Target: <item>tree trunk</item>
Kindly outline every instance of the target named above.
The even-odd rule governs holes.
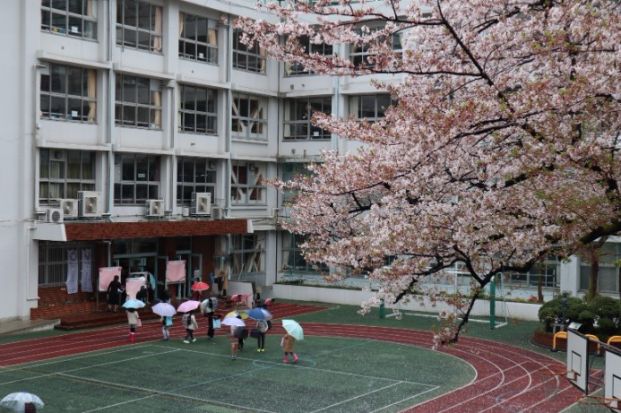
[[[598,250],[594,248],[590,248],[589,251],[590,264],[591,268],[590,271],[590,275],[588,295],[589,300],[593,299],[598,293],[598,283],[599,261],[599,257]]]
[[[543,290],[543,277],[541,276],[539,276],[537,287],[537,291],[538,297],[537,296],[538,301],[536,302],[541,303],[545,302],[544,301]]]

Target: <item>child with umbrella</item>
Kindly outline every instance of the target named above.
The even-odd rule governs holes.
[[[283,363],[289,363],[289,355],[293,356],[293,362],[297,363],[299,359],[298,355],[294,352],[294,348],[296,341],[303,340],[303,330],[299,323],[293,320],[283,319],[282,321],[282,325],[286,332],[286,334],[282,337],[281,342],[281,346],[283,349],[284,354],[283,359]]]
[[[129,328],[129,340],[131,343],[135,343],[136,337],[136,328],[142,325],[137,309],[142,308],[145,306],[144,302],[134,299],[129,299],[122,305],[126,310],[127,317]]]

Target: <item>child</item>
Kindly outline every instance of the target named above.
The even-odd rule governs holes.
[[[230,326],[230,332],[229,337],[231,348],[231,360],[235,360],[237,355],[239,342],[238,339],[238,329],[242,327]]]
[[[129,327],[129,340],[131,343],[135,343],[136,327],[140,325],[140,320],[138,312],[134,308],[130,308],[126,310]]]
[[[291,354],[293,357],[293,362],[296,363],[298,362],[299,358],[296,353],[292,352],[295,344],[295,338],[288,334],[287,334],[281,338],[281,346],[284,352],[283,363],[289,363],[288,355]]]
[[[168,341],[170,337],[170,331],[169,333],[170,328],[173,324],[173,322],[172,317],[168,316],[163,316],[162,318],[161,316],[162,326],[163,341]]]
[[[186,334],[185,338],[183,342],[187,344],[197,341],[193,334],[194,330],[198,328],[197,322],[192,310],[189,312],[184,314],[182,318],[183,323],[186,329]]]
[[[268,324],[266,320],[257,320],[256,326],[257,342],[257,352],[264,352],[265,350],[265,340],[266,334],[269,328]]]

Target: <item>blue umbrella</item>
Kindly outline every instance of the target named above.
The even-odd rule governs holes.
[[[129,299],[121,306],[127,309],[139,309],[145,307],[145,303],[143,301],[135,299]]]
[[[256,320],[268,320],[272,319],[272,314],[268,311],[262,308],[257,307],[248,311],[248,316],[253,319]]]

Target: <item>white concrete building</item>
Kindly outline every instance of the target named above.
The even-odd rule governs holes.
[[[323,147],[349,151],[353,146],[310,125],[310,113],[315,110],[370,118],[381,117],[390,97],[377,92],[366,77],[354,79],[317,76],[269,59],[259,50],[249,50],[240,43],[230,21],[239,15],[262,18],[249,0],[5,0],[0,15],[0,77],[5,80],[0,106],[0,158],[2,167],[0,217],[0,252],[1,274],[0,319],[31,316],[45,290],[65,287],[68,276],[96,280],[97,267],[122,265],[124,276],[133,271],[150,271],[163,286],[166,260],[187,260],[187,279],[175,292],[184,296],[195,270],[206,279],[209,273],[226,270],[230,278],[256,282],[256,286],[267,287],[280,280],[317,274],[302,260],[292,236],[277,230],[275,216],[282,213],[283,196],[261,182],[265,178],[292,176],[304,162],[315,160]],[[566,264],[551,260],[530,274],[506,276],[528,296],[542,277],[547,295],[563,289],[577,293],[585,287],[586,267],[577,258]],[[611,260],[603,265],[607,281],[599,283],[604,291],[618,291],[618,269]],[[342,44],[338,53],[360,60],[365,53]],[[196,211],[195,202],[206,199],[199,194],[209,194],[211,211]],[[614,257],[621,255],[619,244],[609,244]],[[317,52],[332,53],[332,48],[312,46]]]

